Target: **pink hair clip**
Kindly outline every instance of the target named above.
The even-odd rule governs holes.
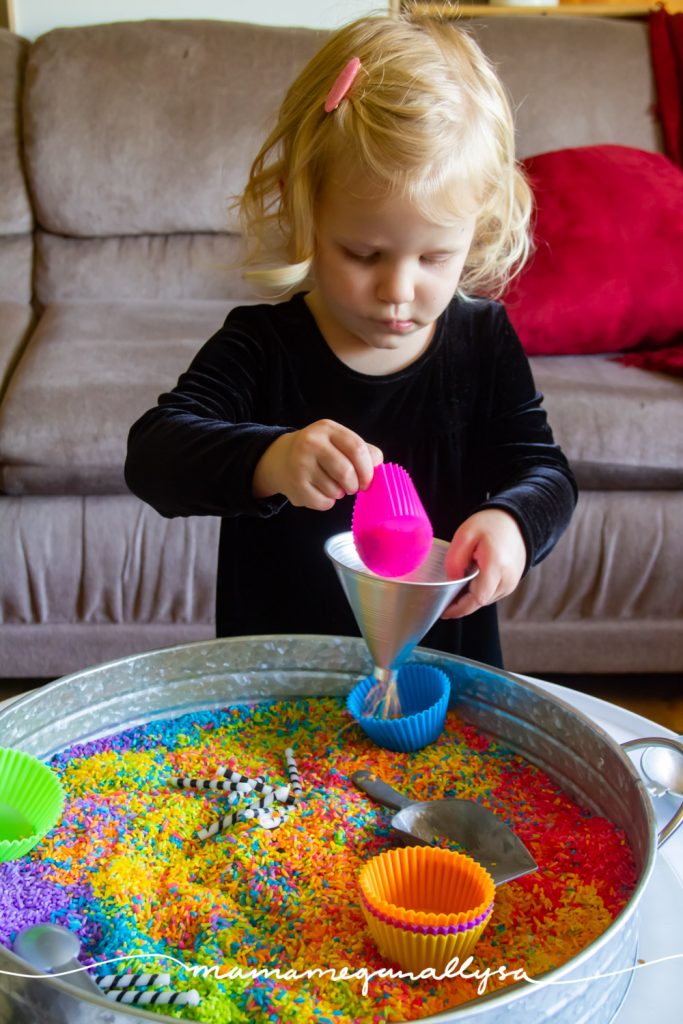
[[[333,84],[329,92],[324,105],[325,112],[329,113],[336,109],[348,92],[356,77],[361,66],[361,60],[357,57],[353,57],[342,70]]]

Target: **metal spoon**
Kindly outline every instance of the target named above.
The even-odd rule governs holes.
[[[78,973],[65,975],[63,980],[74,986],[93,994],[102,995],[102,991],[77,958],[81,948],[80,941],[74,933],[59,925],[50,923],[43,923],[24,928],[17,933],[13,943],[13,951],[20,957],[41,971],[57,974],[68,971],[77,971]]]
[[[669,748],[657,747],[651,747],[646,750],[641,758],[641,766],[645,775],[652,783],[661,787],[667,792],[679,797],[683,797],[683,751],[678,752]]]
[[[640,760],[641,770],[645,778],[648,791],[653,797],[660,797],[668,793],[683,799],[683,743],[679,740],[663,737],[650,737],[622,743],[622,749],[627,750],[646,748]],[[681,805],[675,815],[660,833],[658,842],[660,846],[683,822],[683,805]]]
[[[656,796],[668,793],[683,799],[683,744],[674,740],[672,746],[659,744],[648,747],[641,757],[641,770],[650,784],[647,788]]]
[[[649,784],[648,789],[653,796],[660,796],[668,792],[683,799],[683,741],[664,737],[651,737],[626,742],[621,746],[626,750],[646,748],[641,758],[641,768]]]

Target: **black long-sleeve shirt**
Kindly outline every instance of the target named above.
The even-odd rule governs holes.
[[[131,428],[125,472],[129,488],[163,515],[214,515],[222,517],[218,562],[216,627],[218,636],[275,633],[360,634],[323,545],[327,537],[350,528],[354,497],[342,498],[326,513],[293,507],[282,495],[259,501],[252,496],[253,470],[264,451],[278,435],[326,417],[347,426],[410,472],[437,536],[449,541],[458,525],[477,509],[496,507],[510,512],[518,522],[527,547],[527,568],[547,556],[569,522],[576,500],[576,487],[566,459],[553,439],[524,351],[500,303],[456,297],[439,319],[430,347],[413,363],[398,372],[372,377],[347,367],[330,351],[301,295],[281,304],[240,307],[230,312],[223,327],[204,345],[172,391],[160,396],[158,406],[145,413]],[[489,606],[463,619],[437,622],[421,643],[499,666],[501,662],[495,607]]]

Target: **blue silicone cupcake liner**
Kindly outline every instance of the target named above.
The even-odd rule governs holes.
[[[436,741],[443,730],[450,694],[450,680],[444,672],[434,667],[418,664],[410,664],[401,668],[398,673],[397,683],[399,700],[402,712],[401,717],[393,719],[364,715],[363,710],[368,693],[377,681],[372,677],[366,677],[357,684],[347,698],[347,709],[369,738],[379,746],[392,751],[410,752],[419,750]]]

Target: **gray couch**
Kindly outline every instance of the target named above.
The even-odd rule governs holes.
[[[237,223],[228,208],[284,85],[322,39],[320,32],[202,21],[155,21],[55,30],[30,44],[6,31],[0,33],[0,384],[0,676],[49,677],[138,651],[211,637],[218,523],[208,518],[165,520],[125,491],[122,466],[128,427],[174,380],[233,305],[254,298],[229,265],[237,249]],[[500,608],[508,667],[527,672],[677,671],[683,669],[683,490],[683,422],[680,380],[627,367],[602,356],[534,358],[534,370],[558,437],[573,463],[582,491],[573,526],[556,550]],[[531,17],[472,23],[484,47],[497,63],[517,107],[520,156],[583,144],[615,142],[650,150],[660,149],[645,25],[637,22]]]

